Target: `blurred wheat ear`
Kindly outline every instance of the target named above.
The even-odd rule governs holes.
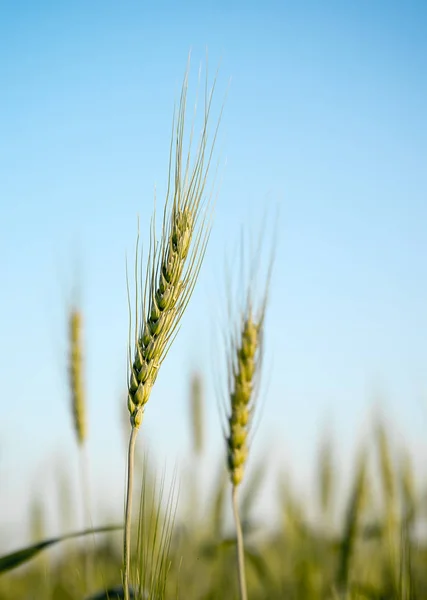
[[[203,389],[202,378],[199,372],[193,374],[191,381],[190,407],[191,425],[193,444],[194,455],[199,456],[202,454],[204,446],[204,436]]]
[[[84,392],[83,373],[82,331],[82,313],[77,307],[73,307],[70,311],[69,318],[69,332],[70,346],[69,369],[69,374],[71,398],[71,408],[73,416],[73,422],[78,444],[82,446],[86,438],[86,412]]]
[[[264,282],[259,287],[258,274],[259,247],[256,256],[250,256],[250,264],[249,273],[246,273],[244,240],[242,240],[242,281],[239,281],[237,308],[234,315],[231,307],[236,305],[236,300],[230,297],[227,313],[228,320],[227,329],[231,334],[226,341],[227,369],[228,374],[224,407],[227,416],[224,431],[227,453],[227,465],[232,488],[232,505],[237,537],[237,558],[240,599],[247,600],[247,591],[244,558],[244,541],[238,507],[237,496],[238,487],[242,482],[249,449],[248,437],[259,389],[263,353],[264,325],[272,265],[272,256],[270,257]],[[229,296],[234,293],[234,289],[228,288]]]
[[[170,150],[168,185],[160,241],[156,241],[155,224],[155,213],[152,219],[150,244],[144,288],[138,278],[141,269],[139,259],[139,234],[137,241],[135,268],[136,295],[135,302],[135,324],[132,349],[132,326],[130,318],[128,360],[128,405],[131,427],[128,456],[124,546],[124,582],[125,598],[128,598],[130,551],[131,514],[135,443],[137,432],[142,422],[145,406],[148,401],[162,363],[174,339],[179,324],[194,289],[205,253],[209,237],[211,224],[211,197],[203,198],[219,123],[219,119],[211,142],[209,144],[208,125],[215,83],[209,94],[206,80],[203,122],[201,135],[194,159],[191,163],[194,122],[189,135],[189,149],[184,157],[184,140],[188,79],[188,66],[182,88],[177,118],[173,125]]]
[[[408,531],[411,532],[415,520],[417,515],[417,499],[412,462],[409,453],[405,452],[402,456],[399,475],[402,499],[402,519]]]
[[[188,524],[190,528],[195,528],[200,524],[199,519],[201,515],[200,509],[202,504],[200,495],[201,491],[200,483],[203,470],[202,457],[205,443],[204,414],[204,394],[202,377],[200,371],[193,371],[190,381],[189,404],[190,429],[192,445],[192,454],[190,458],[190,462],[185,474],[186,479],[185,486],[187,493],[186,509],[188,514]]]
[[[85,388],[84,381],[83,340],[83,314],[81,308],[76,304],[70,308],[68,317],[69,325],[69,382],[74,429],[79,450],[80,470],[80,478],[84,519],[83,525],[87,527],[91,526],[90,507],[90,492],[88,470],[88,459],[86,451],[87,426]],[[90,584],[91,572],[91,553],[86,549],[85,554],[84,577],[86,592]]]

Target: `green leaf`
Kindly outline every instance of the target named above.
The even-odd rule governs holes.
[[[110,532],[123,529],[123,525],[111,525],[113,526],[108,526],[90,529],[80,532],[76,532],[58,537],[45,540],[25,548],[0,557],[0,574],[17,567],[31,560],[44,549],[60,542],[74,538],[93,534]]]

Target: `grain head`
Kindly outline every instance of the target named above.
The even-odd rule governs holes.
[[[245,464],[248,454],[248,432],[253,405],[252,403],[255,378],[257,374],[258,358],[261,348],[261,323],[255,321],[250,308],[243,321],[240,340],[236,349],[236,361],[234,367],[233,387],[230,396],[231,411],[228,419],[229,425],[229,434],[227,440],[228,453],[227,462],[231,480],[234,486],[239,485],[243,478]]]
[[[203,407],[203,388],[201,375],[197,372],[193,374],[191,381],[191,389],[190,400],[191,404],[190,409],[192,434],[193,440],[193,447],[194,453],[198,456],[202,454],[204,445]]]
[[[71,395],[71,404],[74,426],[79,446],[84,443],[86,436],[86,420],[84,391],[83,372],[82,337],[82,314],[80,310],[76,308],[72,308],[69,315],[69,341],[70,345],[69,356],[69,379]]]
[[[411,458],[408,452],[405,452],[402,457],[400,468],[400,483],[402,499],[402,505],[404,521],[405,521],[409,527],[415,519],[416,514],[417,500],[416,492],[413,469]]]
[[[242,251],[242,266],[243,282],[239,281],[237,296],[241,295],[243,290],[243,301],[236,303],[233,298],[229,298],[228,319],[234,319],[236,324],[230,336],[226,339],[228,380],[226,391],[227,400],[224,408],[227,416],[225,428],[225,433],[227,452],[227,464],[230,477],[233,486],[238,486],[242,481],[249,450],[249,434],[252,424],[254,411],[259,389],[263,353],[264,325],[265,315],[272,264],[271,257],[263,284],[259,285],[258,263],[256,259],[251,261],[249,275],[245,275],[245,257]],[[229,296],[235,292],[230,284],[228,291]]]
[[[137,281],[135,332],[133,359],[129,348],[128,406],[132,426],[138,428],[141,424],[144,408],[149,398],[160,367],[174,337],[195,285],[204,256],[210,231],[211,219],[211,205],[210,196],[205,202],[204,193],[219,121],[212,142],[208,144],[208,121],[211,108],[213,90],[205,95],[205,106],[202,130],[194,161],[190,165],[192,130],[190,136],[190,147],[185,160],[183,153],[188,71],[182,89],[176,127],[173,131],[170,153],[169,180],[160,241],[156,242],[155,227],[155,213],[152,220],[150,247],[144,289],[138,293],[138,281],[140,269],[137,244],[137,254],[135,264],[135,277]],[[174,169],[172,174],[172,162],[174,158]]]

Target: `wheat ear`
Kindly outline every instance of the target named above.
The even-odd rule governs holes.
[[[416,516],[417,501],[416,500],[416,491],[414,478],[413,467],[410,455],[407,451],[404,451],[401,461],[400,468],[400,483],[402,499],[402,519],[408,531],[410,531],[415,520]]]
[[[227,440],[228,458],[228,467],[233,487],[237,487],[243,480],[244,468],[248,454],[248,447],[247,443],[248,429],[252,407],[253,391],[257,365],[257,354],[260,350],[261,334],[260,324],[254,321],[251,308],[249,308],[243,324],[240,343],[236,349],[236,360],[233,390],[230,396],[231,411],[229,418],[229,434]]]
[[[69,369],[69,374],[71,397],[71,406],[73,417],[74,427],[76,434],[78,445],[82,446],[86,438],[87,428],[86,421],[84,391],[83,374],[82,339],[82,316],[81,311],[76,308],[72,308],[69,315],[69,332],[70,346]]]
[[[79,452],[81,490],[83,503],[83,507],[85,514],[85,525],[90,526],[90,493],[88,473],[88,464],[85,445],[87,434],[87,428],[85,394],[83,360],[83,317],[81,309],[76,305],[69,310],[69,381],[71,396],[71,406],[75,431]],[[85,555],[84,584],[87,592],[91,571],[91,565],[90,554],[86,550]]]
[[[190,147],[185,159],[183,155],[183,145],[188,75],[187,69],[182,89],[176,125],[173,129],[170,149],[169,180],[160,243],[156,244],[154,216],[152,220],[151,238],[144,292],[138,298],[138,283],[137,286],[134,353],[132,358],[129,346],[128,403],[131,426],[128,459],[128,477],[125,519],[124,548],[124,587],[127,600],[129,582],[131,513],[134,449],[137,432],[142,422],[145,406],[148,401],[160,367],[177,331],[177,327],[186,308],[195,285],[204,256],[210,232],[210,201],[204,202],[203,197],[214,145],[219,124],[219,119],[212,142],[208,145],[208,132],[207,128],[214,88],[208,95],[206,87],[203,125],[194,163],[190,166],[191,145],[193,134],[193,127],[190,134]],[[135,264],[135,277],[138,282],[138,243]],[[173,150],[175,163],[173,178],[171,170]]]
[[[191,382],[190,407],[191,425],[193,444],[193,451],[195,456],[198,457],[202,454],[204,446],[204,416],[203,412],[204,408],[204,404],[202,378],[200,372],[196,372],[192,374]]]
[[[248,427],[250,419],[251,405],[257,362],[257,354],[260,349],[260,324],[254,322],[250,306],[245,317],[242,330],[240,343],[236,349],[236,362],[234,376],[234,388],[230,396],[231,410],[229,418],[229,434],[227,438],[227,463],[232,486],[232,505],[236,529],[239,584],[241,600],[247,600],[247,592],[244,559],[244,545],[242,529],[239,515],[237,499],[237,489],[243,479],[244,469],[248,454]]]
[[[245,466],[248,456],[248,438],[260,380],[263,344],[264,321],[272,263],[271,259],[264,294],[257,306],[254,296],[257,285],[256,280],[256,272],[252,273],[247,289],[247,293],[243,306],[239,310],[240,314],[237,329],[228,342],[228,385],[227,394],[228,398],[227,421],[225,434],[227,454],[227,465],[232,488],[232,506],[236,529],[238,574],[240,595],[241,600],[247,600],[247,593],[244,558],[244,542],[238,507],[238,487],[243,479]]]
[[[334,486],[334,468],[332,444],[329,436],[325,436],[322,441],[319,454],[318,478],[319,494],[320,505],[323,517],[326,519],[326,523],[328,527],[331,525],[330,521],[332,513],[332,506]]]

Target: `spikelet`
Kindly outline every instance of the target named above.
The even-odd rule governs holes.
[[[243,479],[249,446],[248,439],[259,389],[263,351],[264,323],[273,258],[273,253],[271,255],[264,287],[259,287],[258,272],[261,249],[258,246],[256,254],[251,256],[249,279],[237,282],[237,297],[241,296],[242,290],[245,295],[242,304],[238,305],[236,324],[227,331],[226,338],[228,378],[226,396],[224,434],[226,444],[228,473],[232,484],[231,497],[236,533],[237,566],[240,600],[247,600],[247,591],[245,570],[244,541],[237,496],[239,486]],[[234,290],[228,285],[229,303],[225,322],[233,324],[232,306]],[[243,280],[247,274],[245,268],[244,254],[242,251],[242,262]],[[263,290],[261,298],[257,297],[259,289]],[[229,284],[237,280],[229,278]]]
[[[70,312],[69,317],[69,334],[70,344],[69,367],[69,376],[71,396],[71,403],[73,418],[78,444],[82,446],[86,437],[86,421],[84,392],[83,373],[82,340],[82,314],[77,308],[73,308]]]
[[[230,398],[231,410],[228,419],[227,456],[227,464],[232,486],[232,503],[236,529],[236,541],[238,576],[239,580],[240,600],[247,600],[247,592],[244,555],[244,542],[237,500],[237,490],[239,485],[243,480],[245,464],[248,456],[248,432],[254,406],[254,390],[256,379],[259,374],[259,365],[261,354],[261,342],[264,310],[261,318],[254,317],[251,302],[249,301],[242,320],[242,325],[235,349],[235,354],[231,382]]]
[[[183,143],[188,71],[182,89],[175,136],[175,170],[172,185],[171,180],[172,143],[169,170],[169,182],[160,243],[156,244],[154,216],[152,222],[151,239],[144,293],[140,309],[142,322],[138,325],[138,297],[136,304],[136,326],[133,362],[129,350],[128,405],[132,426],[138,428],[142,422],[143,412],[158,374],[159,369],[172,341],[178,325],[194,288],[205,252],[210,230],[209,210],[210,202],[204,203],[203,196],[216,134],[209,149],[207,126],[213,91],[206,97],[203,128],[194,163],[190,168],[190,150],[183,166]],[[135,276],[138,280],[138,244]]]

